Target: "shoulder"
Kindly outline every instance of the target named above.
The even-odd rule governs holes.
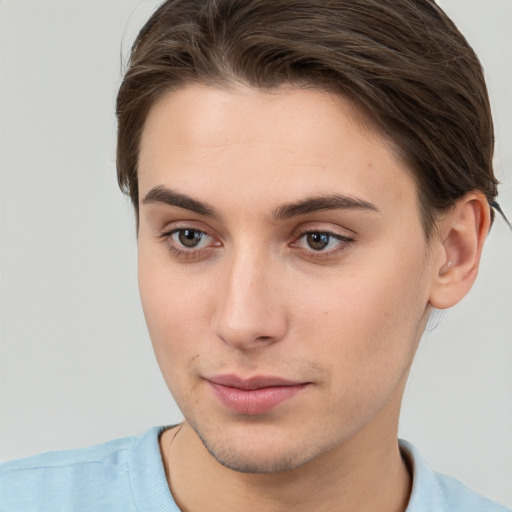
[[[0,464],[0,510],[7,512],[16,511],[30,512],[35,511],[42,512],[64,510],[77,510],[98,511],[102,510],[130,512],[136,510],[133,497],[132,468],[135,463],[138,472],[145,466],[144,458],[149,459],[148,464],[154,466],[158,454],[158,437],[160,429],[154,428],[141,437],[129,437],[82,449],[52,452],[10,462]],[[157,466],[153,471],[159,471]]]
[[[105,443],[80,449],[56,451],[44,453],[34,456],[3,463],[0,463],[0,474],[4,479],[8,474],[53,469],[68,469],[80,467],[86,467],[91,464],[105,463],[106,464],[113,463],[118,465],[122,459],[123,454],[127,451],[135,438],[127,437],[126,438],[118,439]]]
[[[406,512],[429,512],[433,510],[437,512],[510,512],[509,509],[478,494],[468,488],[461,482],[454,478],[434,471],[429,467],[415,447],[406,441],[400,440],[401,453],[413,472],[413,486],[409,505]]]

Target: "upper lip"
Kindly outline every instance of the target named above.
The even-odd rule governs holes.
[[[306,382],[294,381],[274,376],[255,376],[248,378],[243,378],[233,374],[226,374],[222,375],[217,375],[207,378],[208,381],[214,384],[246,390],[254,390],[268,387],[285,386],[292,386],[305,384]]]

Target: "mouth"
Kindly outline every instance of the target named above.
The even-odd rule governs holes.
[[[227,375],[218,375],[206,379],[214,393],[223,405],[233,412],[243,415],[257,415],[269,412],[284,402],[294,397],[312,383],[293,381],[271,376],[257,376],[245,379],[232,374]]]

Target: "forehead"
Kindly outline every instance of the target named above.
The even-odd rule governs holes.
[[[256,200],[277,203],[298,196],[330,193],[334,192],[357,196],[370,201],[393,203],[408,196],[410,205],[403,203],[403,207],[417,208],[415,184],[411,173],[387,139],[379,134],[351,103],[337,95],[305,88],[283,87],[267,91],[244,88],[219,89],[202,85],[191,85],[163,96],[150,110],[142,134],[139,159],[139,189],[141,199],[152,187],[161,185],[215,197],[244,196],[249,203]]]

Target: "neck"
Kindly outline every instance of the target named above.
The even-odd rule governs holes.
[[[381,429],[377,436],[373,424],[360,432],[341,446],[336,447],[303,466],[290,471],[268,474],[254,474],[240,473],[224,467],[208,453],[198,436],[188,424],[184,423],[176,438],[176,428],[162,434],[161,443],[169,486],[178,505],[183,512],[242,510],[249,512],[263,510],[274,512],[291,509],[298,512],[314,510],[320,512],[336,510],[342,512],[357,510],[361,512],[378,510],[382,512],[404,512],[410,495],[411,479],[399,452],[396,430],[391,435],[381,434],[391,429]]]

